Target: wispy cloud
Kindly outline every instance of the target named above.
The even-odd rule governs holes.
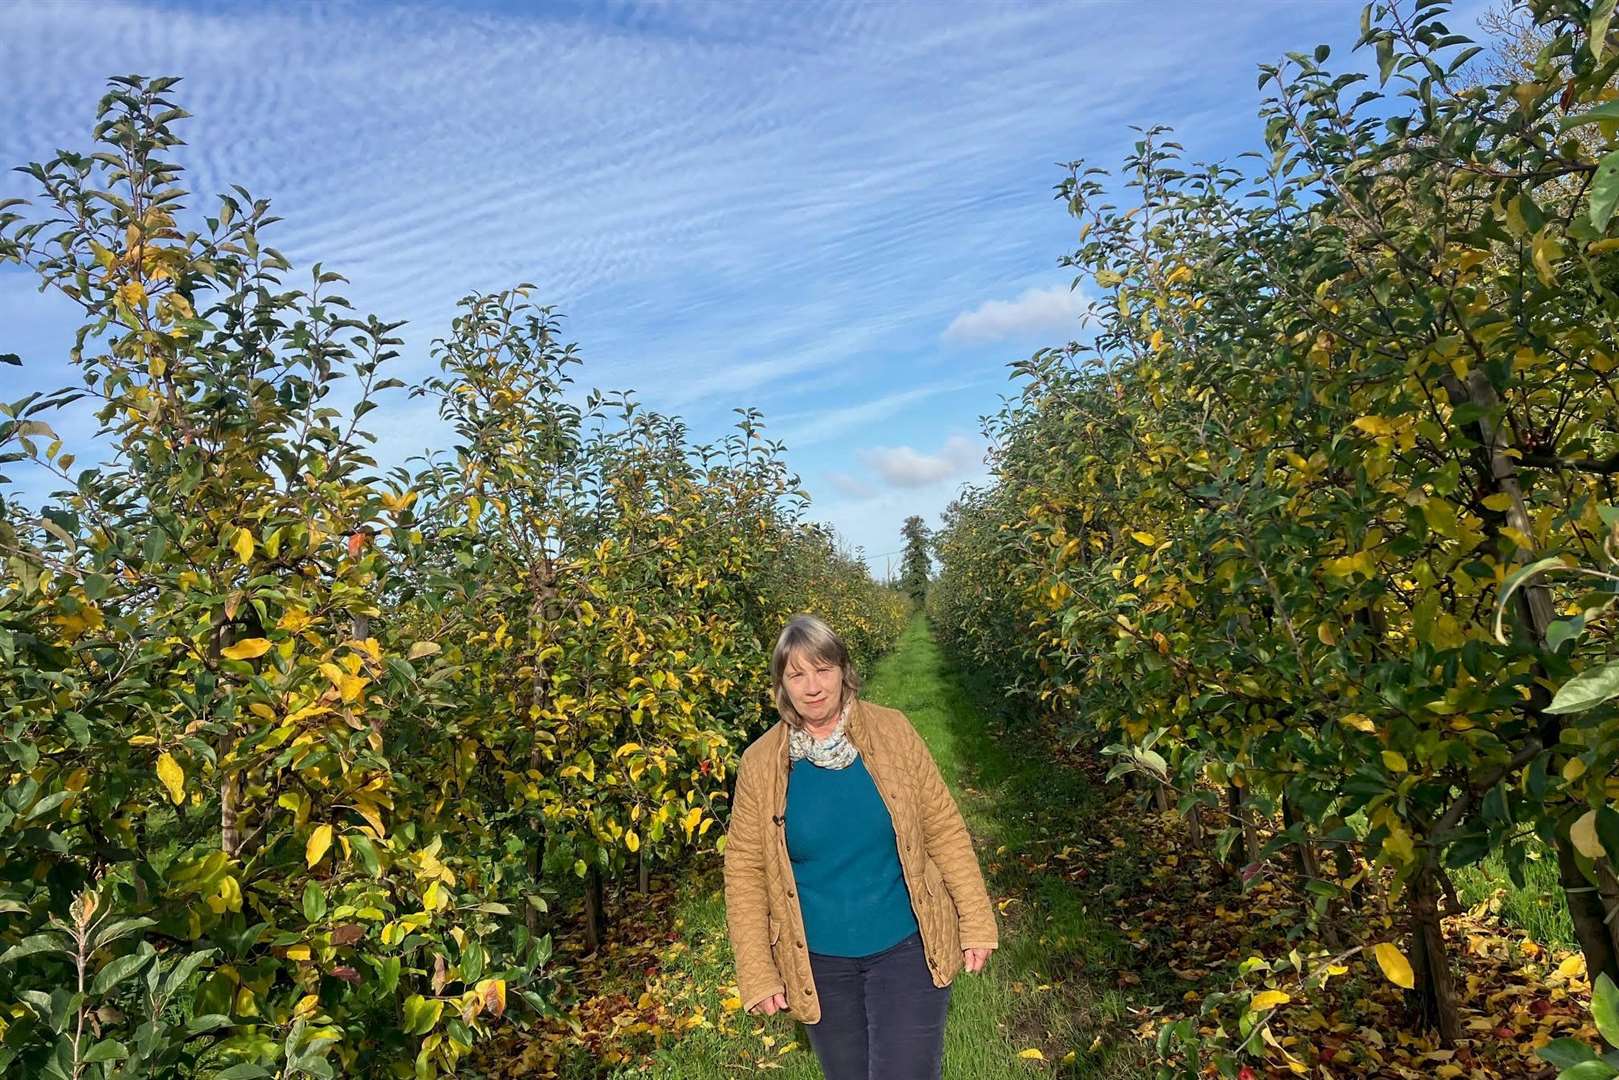
[[[942,335],[948,342],[979,343],[1023,338],[1047,333],[1073,330],[1086,302],[1083,292],[1061,285],[1044,288],[1029,288],[1013,300],[989,300],[970,311],[957,314]]]
[[[841,405],[829,404],[813,410],[800,410],[774,418],[775,437],[781,438],[790,449],[803,449],[841,438],[851,432],[869,431],[876,424],[928,399],[972,389],[983,389],[1004,384],[1004,377],[997,375],[973,379],[949,379],[912,387],[865,401],[853,400]]]
[[[446,332],[458,296],[531,280],[539,302],[559,305],[586,361],[579,384],[634,389],[651,408],[684,413],[698,442],[722,436],[737,406],[760,406],[800,474],[892,485],[855,453],[872,443],[938,448],[944,432],[971,429],[1004,374],[1006,342],[1068,336],[1077,298],[1039,279],[1073,243],[1073,224],[1050,194],[1066,159],[1114,166],[1136,135],[1128,127],[1222,108],[1179,134],[1191,157],[1225,157],[1256,142],[1254,67],[1292,49],[1354,40],[1356,21],[1338,5],[1219,5],[1173,0],[1145,21],[1131,4],[874,4],[850,0],[762,3],[566,2],[543,5],[177,5],[135,0],[9,3],[0,42],[0,119],[0,197],[34,194],[9,166],[84,147],[109,73],[183,74],[176,97],[192,114],[174,156],[186,169],[195,212],[235,182],[272,201],[283,221],[265,237],[303,269],[317,260],[351,279],[346,293],[362,311],[409,321],[396,375],[414,381],[432,369],[427,343]],[[0,351],[25,351],[40,386],[65,381],[72,322],[41,307],[0,328]],[[380,454],[403,455],[439,433],[415,414],[376,414]],[[905,509],[897,495],[892,510],[830,503],[850,537],[887,536]],[[897,475],[925,476],[938,450],[874,457]],[[942,507],[943,487],[891,487],[925,515]]]

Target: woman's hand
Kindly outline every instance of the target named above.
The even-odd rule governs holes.
[[[766,1015],[771,1015],[787,1009],[787,1001],[783,991],[778,993],[757,1003],[747,1011],[751,1013],[762,1013]]]
[[[971,973],[977,973],[982,970],[994,950],[989,948],[967,948],[963,950],[964,956],[964,968]]]

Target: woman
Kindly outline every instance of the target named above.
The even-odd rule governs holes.
[[[903,713],[859,700],[860,680],[839,637],[819,618],[797,614],[779,634],[770,668],[780,720],[745,750],[738,767],[731,820],[724,847],[726,922],[736,958],[740,999],[749,1013],[788,1011],[804,1023],[827,1080],[937,1080],[941,1071],[943,1035],[952,979],[959,970],[980,971],[998,942],[994,915],[966,827],[927,747]]]

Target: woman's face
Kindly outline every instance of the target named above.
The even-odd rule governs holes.
[[[801,654],[794,654],[789,657],[784,674],[784,684],[793,707],[806,723],[812,726],[819,726],[836,717],[841,706],[842,673],[840,668],[823,660],[813,659]]]

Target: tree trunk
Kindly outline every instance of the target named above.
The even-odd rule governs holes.
[[[1420,1023],[1438,1033],[1444,1046],[1451,1047],[1462,1033],[1458,1005],[1444,941],[1440,912],[1440,885],[1431,863],[1426,861],[1409,886],[1408,905],[1410,944],[1409,949],[1415,987],[1407,996]]]
[[[638,867],[638,892],[644,896],[650,892],[650,861],[647,848],[643,846],[637,851]]]
[[[1345,844],[1337,846],[1335,854],[1335,866],[1338,877],[1343,881],[1353,878],[1359,869],[1353,851]],[[1365,896],[1364,881],[1359,881],[1348,889],[1349,899],[1351,907],[1358,911],[1363,907]]]
[[[1254,816],[1250,797],[1246,787],[1240,788],[1233,786],[1232,790],[1234,811],[1239,819],[1243,844],[1243,855],[1240,868],[1244,869],[1259,862],[1263,848]]]
[[[1317,880],[1321,878],[1319,862],[1314,846],[1305,833],[1296,841],[1293,848],[1295,863],[1299,875],[1307,880]],[[1300,823],[1294,810],[1290,799],[1284,794],[1282,801],[1282,812],[1284,825],[1290,830]]]
[[[1251,853],[1247,843],[1248,833],[1246,826],[1246,816],[1243,812],[1243,798],[1241,789],[1233,784],[1227,786],[1227,805],[1230,816],[1242,825],[1230,849],[1228,860],[1234,869],[1240,872],[1250,861]]]
[[[530,706],[528,715],[524,717],[530,730],[531,746],[528,757],[528,769],[538,772],[543,761],[536,729],[540,720],[532,714],[547,705],[549,675],[545,664],[535,662],[530,683]],[[531,885],[537,890],[542,875],[547,836],[543,814],[536,809],[529,818],[532,835],[527,866]],[[531,610],[531,618],[540,626],[549,626],[547,619],[549,612],[548,603],[555,590],[548,585],[541,588],[537,602]],[[538,934],[538,911],[530,903],[525,909],[525,925],[531,934]]]
[[[241,847],[241,835],[238,818],[239,784],[236,774],[230,773],[223,778],[220,790],[220,825],[221,851],[230,859],[235,859]]]
[[[1609,922],[1607,911],[1619,903],[1619,896],[1606,897],[1602,885],[1589,882],[1579,868],[1576,851],[1564,831],[1560,830],[1556,845],[1560,879],[1576,935],[1586,959],[1588,974],[1593,984],[1603,972],[1619,983],[1619,938],[1616,934],[1619,918]]]
[[[223,768],[220,783],[220,848],[227,858],[235,860],[242,844],[239,816],[240,789],[238,776],[232,771]],[[216,670],[221,658],[231,621],[222,607],[212,614],[208,649],[209,665]],[[225,735],[216,749],[216,761],[226,763],[234,747],[235,734]]]
[[[1160,814],[1168,813],[1172,808],[1169,789],[1166,785],[1159,783],[1155,785],[1154,797],[1156,808]]]
[[[600,949],[604,937],[605,923],[603,896],[603,882],[600,869],[593,864],[588,871],[585,885],[584,906],[585,929],[587,952],[594,953]]]

